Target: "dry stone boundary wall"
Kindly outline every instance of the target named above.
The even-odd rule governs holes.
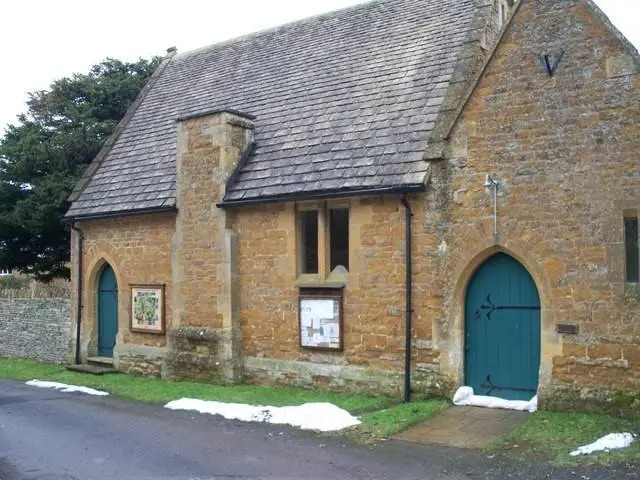
[[[0,356],[33,359],[45,362],[64,363],[68,360],[71,332],[71,303],[70,286],[65,282],[48,285],[44,285],[33,282],[23,288],[0,288]]]

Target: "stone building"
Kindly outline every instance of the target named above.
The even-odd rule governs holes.
[[[73,221],[74,323],[80,322],[79,359],[107,355],[121,371],[209,381],[285,384],[400,395],[409,382],[415,395],[450,394],[458,385],[469,384],[479,393],[512,398],[531,398],[537,391],[546,407],[611,408],[614,401],[630,406],[640,386],[640,299],[637,223],[640,204],[640,57],[591,0],[380,0],[189,52],[168,55],[74,191],[68,217]]]

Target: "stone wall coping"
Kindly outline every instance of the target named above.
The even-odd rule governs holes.
[[[70,292],[63,289],[56,289],[52,290],[24,288],[26,289],[12,289],[0,290],[0,299],[14,300],[23,299],[33,300],[38,299],[45,299],[50,300],[54,299],[69,300],[71,296]]]

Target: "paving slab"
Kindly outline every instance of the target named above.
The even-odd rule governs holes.
[[[399,434],[396,438],[401,440],[426,444],[437,444],[463,448],[477,449],[485,446],[513,430],[528,419],[529,413],[515,411],[474,407],[461,407],[455,406],[444,411],[434,417]]]

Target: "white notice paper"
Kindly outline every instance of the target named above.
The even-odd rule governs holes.
[[[301,326],[304,328],[311,328],[313,323],[311,318],[307,312],[306,314],[303,310],[301,313]]]
[[[314,314],[320,319],[332,319],[334,316],[334,300],[316,300],[314,303]]]
[[[300,318],[301,340],[302,346],[312,347],[335,348],[340,348],[340,319],[339,312],[336,313],[337,299],[309,298],[302,298],[300,304]]]

